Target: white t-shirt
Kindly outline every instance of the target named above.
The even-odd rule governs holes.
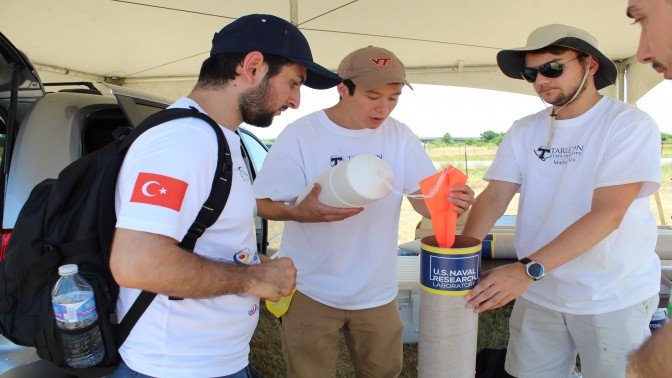
[[[522,295],[529,301],[554,310],[576,314],[599,314],[625,308],[657,294],[660,280],[660,261],[655,252],[657,237],[656,222],[650,210],[649,196],[657,190],[660,184],[660,133],[654,121],[645,113],[627,104],[605,97],[587,112],[573,119],[555,121],[556,126],[551,149],[544,147],[547,142],[550,120],[548,109],[517,121],[506,134],[498,150],[494,161],[484,178],[520,184],[520,201],[516,225],[515,244],[519,258],[529,256],[547,244],[573,223],[590,211],[594,190],[603,187],[639,182],[644,183],[639,194],[626,213],[620,226],[586,253],[551,271],[541,280],[532,284]]]
[[[396,259],[399,220],[402,196],[391,193],[382,199],[366,205],[362,213],[342,221],[315,223],[286,222],[279,254],[291,257],[298,271],[297,289],[315,300],[333,307],[345,309],[360,309],[376,307],[391,302],[397,296]],[[255,197],[293,203],[306,186],[334,165],[361,154],[368,153],[376,155],[388,163],[393,172],[395,190],[405,193],[417,191],[421,180],[437,172],[418,139],[407,126],[391,118],[375,129],[351,130],[339,126],[331,121],[322,110],[299,119],[285,128],[275,141],[254,184]]]
[[[116,190],[117,227],[164,235],[181,242],[210,192],[217,160],[217,143],[214,131],[205,121],[194,118],[183,118],[152,128],[139,137],[129,149],[120,172]],[[161,377],[199,377],[227,375],[238,371],[248,365],[249,344],[258,320],[259,298],[247,295],[227,295],[203,299],[170,300],[164,295],[158,295],[139,320],[120,350],[120,354],[130,368],[147,375]],[[232,187],[230,196],[220,217],[198,240],[195,247],[195,253],[221,261],[234,262],[234,255],[238,254],[238,261],[258,262],[253,222],[255,202],[247,169],[241,154],[239,136],[222,127],[230,148],[234,166]],[[116,309],[120,318],[124,316],[139,294],[140,290],[121,287]],[[186,108],[192,106],[204,112],[192,99],[182,98],[170,107]]]

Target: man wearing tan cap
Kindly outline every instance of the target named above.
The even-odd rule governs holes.
[[[639,46],[637,52],[637,58],[642,63],[651,63],[653,68],[667,79],[672,79],[672,0],[628,0],[627,15],[640,25],[641,29]],[[640,348],[630,356],[626,376],[631,378],[672,377],[672,365],[669,360],[672,353],[672,322],[668,323],[658,331]]]
[[[595,38],[583,30],[564,25],[548,25],[532,31],[525,47],[500,51],[497,56],[499,67],[506,76],[527,80],[549,108],[515,122],[506,134],[486,175],[488,185],[477,198],[462,234],[484,239],[515,194],[521,193],[514,240],[519,261],[484,273],[480,282],[467,297],[467,307],[479,312],[497,308],[516,299],[510,321],[510,336],[505,368],[507,372],[517,377],[569,377],[579,354],[583,377],[624,377],[627,354],[636,349],[650,333],[648,325],[658,303],[660,262],[655,250],[657,235],[656,222],[650,210],[648,197],[660,186],[660,134],[654,121],[645,113],[627,104],[603,96],[597,91],[615,82],[616,66],[598,50]]]
[[[367,47],[355,51],[344,58],[337,71],[344,81],[337,86],[340,101],[333,107],[310,114],[287,126],[274,143],[254,184],[259,215],[267,219],[286,220],[280,254],[292,258],[297,268],[297,289],[287,313],[282,316],[283,353],[287,364],[289,377],[332,377],[338,354],[337,344],[342,329],[358,377],[397,377],[402,367],[402,324],[397,302],[396,257],[399,219],[402,197],[393,193],[361,208],[343,209],[325,206],[318,201],[319,190],[329,190],[316,184],[310,194],[297,205],[293,205],[300,193],[319,176],[333,167],[361,154],[373,154],[384,160],[392,169],[395,191],[418,194],[420,180],[436,173],[435,168],[416,137],[408,127],[389,116],[397,104],[404,85],[411,87],[406,78],[404,65],[391,51],[375,47]],[[453,202],[458,213],[463,213],[473,199],[473,192],[467,186],[459,186],[447,201]],[[415,210],[426,217],[430,215],[422,199],[409,199]]]

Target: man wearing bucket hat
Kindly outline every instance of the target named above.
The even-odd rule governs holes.
[[[627,354],[636,348],[649,334],[649,322],[658,304],[660,262],[655,250],[657,235],[656,222],[650,211],[648,198],[660,185],[660,134],[653,120],[646,114],[631,106],[603,96],[597,91],[616,81],[616,67],[598,48],[595,38],[583,30],[564,25],[548,25],[531,32],[526,47],[500,51],[497,56],[499,67],[508,77],[527,80],[550,108],[515,122],[506,134],[485,177],[489,184],[477,198],[462,234],[483,239],[504,211],[516,192],[521,192],[514,240],[519,261],[483,273],[479,284],[467,296],[467,307],[481,312],[502,306],[517,297],[510,321],[510,338],[506,361],[506,372],[517,377],[569,377],[579,354],[584,377],[624,377]]]
[[[627,16],[635,20],[641,26],[641,32],[639,46],[637,52],[637,59],[642,63],[651,63],[653,68],[668,80],[672,78],[672,0],[628,0]],[[658,331],[629,358],[626,376],[630,378],[672,377],[672,368],[669,359],[672,354],[672,322],[669,322]]]
[[[109,377],[251,377],[254,373],[248,362],[249,344],[258,320],[259,298],[277,299],[290,293],[295,285],[296,271],[290,258],[262,261],[257,256],[253,219],[255,200],[236,130],[242,122],[261,127],[269,126],[275,116],[287,109],[299,107],[301,84],[322,90],[337,85],[341,78],[313,61],[308,41],[294,25],[275,16],[254,14],[242,17],[230,23],[214,35],[210,56],[203,62],[196,86],[190,94],[173,104],[172,108],[192,108],[207,114],[221,126],[229,145],[234,169],[231,192],[225,208],[213,226],[207,229],[198,240],[193,254],[186,252],[178,246],[210,192],[216,167],[218,145],[213,131],[204,121],[194,118],[175,120],[155,127],[140,136],[129,150],[120,172],[116,190],[117,204],[117,226],[111,256],[111,270],[120,287],[117,309],[120,319],[126,315],[141,290],[159,293],[141,317],[119,350],[123,362]],[[150,201],[141,196],[148,183],[179,183],[185,187],[181,194],[169,189],[164,200]],[[242,255],[250,256],[247,263],[240,263]]]
[[[402,365],[402,324],[397,302],[396,257],[399,220],[402,197],[393,193],[363,207],[339,208],[322,205],[318,199],[319,193],[332,188],[316,184],[308,195],[297,204],[293,205],[302,191],[324,172],[357,156],[372,154],[386,162],[392,171],[394,191],[418,194],[420,180],[437,173],[435,168],[416,137],[407,126],[390,117],[404,86],[412,87],[406,79],[404,64],[390,51],[377,47],[365,47],[350,53],[340,63],[338,73],[345,81],[337,86],[340,101],[334,106],[308,115],[287,126],[275,141],[254,184],[259,215],[268,219],[286,220],[279,255],[292,257],[297,267],[297,288],[288,311],[282,317],[283,354],[287,363],[289,377],[328,377],[333,375],[338,355],[337,343],[342,329],[358,377],[394,377],[399,375]],[[466,186],[455,187],[451,200],[460,214],[473,199],[473,192]],[[423,199],[410,199],[414,209],[424,216],[430,217]]]

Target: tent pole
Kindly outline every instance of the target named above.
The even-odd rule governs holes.
[[[293,25],[298,26],[299,24],[299,7],[298,0],[289,0],[290,8],[290,21]]]

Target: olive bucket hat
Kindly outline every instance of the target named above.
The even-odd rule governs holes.
[[[526,46],[522,47],[504,50],[500,51],[497,55],[497,59],[498,65],[502,72],[509,77],[517,79],[522,79],[521,72],[525,67],[525,53],[545,48],[549,46],[560,46],[569,48],[590,55],[599,61],[599,67],[595,75],[595,85],[598,90],[608,86],[614,84],[617,76],[617,69],[615,64],[597,49],[598,43],[596,39],[586,31],[570,26],[558,24],[553,24],[538,28],[529,35]]]

